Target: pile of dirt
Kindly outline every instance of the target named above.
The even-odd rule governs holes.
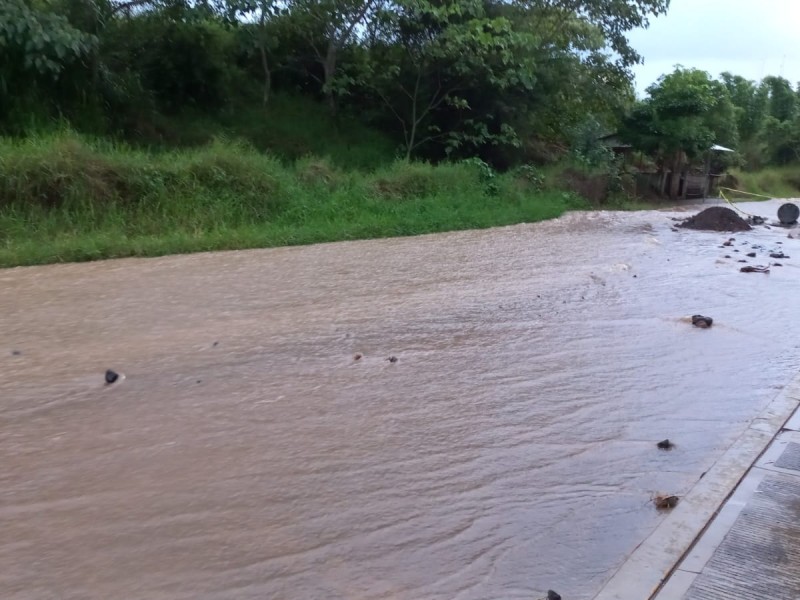
[[[685,220],[679,227],[687,228],[697,230],[702,230],[726,232],[734,232],[747,231],[751,230],[751,226],[733,210],[729,208],[721,206],[713,206],[702,211],[696,215]]]

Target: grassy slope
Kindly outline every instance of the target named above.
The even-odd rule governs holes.
[[[352,117],[343,116],[334,124],[325,108],[308,97],[275,94],[266,108],[242,102],[213,117],[185,112],[176,116],[159,118],[155,124],[163,139],[162,148],[194,147],[206,144],[220,137],[246,140],[257,150],[270,152],[285,161],[292,161],[311,155],[325,158],[338,167],[349,169],[373,169],[391,162],[399,150],[395,142],[379,132],[366,127]]]
[[[54,135],[15,141],[0,138],[0,266],[88,260],[127,256],[148,256],[197,251],[271,246],[425,233],[468,228],[478,228],[551,218],[582,204],[566,193],[534,191],[525,181],[506,174],[487,183],[478,167],[466,164],[433,166],[418,163],[388,162],[377,137],[348,153],[331,145],[342,138],[307,139],[309,146],[327,143],[334,158],[307,158],[288,163],[242,142],[218,141],[191,148],[149,151],[102,141],[92,141],[67,132]],[[386,163],[369,171],[353,168],[371,163]]]
[[[756,171],[734,171],[734,175],[739,183],[738,188],[743,191],[778,198],[800,198],[800,169],[796,166],[769,167]],[[739,196],[746,198],[747,194]]]

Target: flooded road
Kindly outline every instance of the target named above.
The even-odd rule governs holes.
[[[728,235],[674,230],[666,212],[572,214],[548,223],[419,237],[288,248],[0,270],[0,596],[5,600],[166,599],[533,600],[552,587],[569,600],[589,599],[663,518],[649,502],[653,492],[685,493],[794,375],[800,365],[800,244],[780,228],[736,234],[733,247],[719,248]],[[792,256],[768,275],[740,273],[738,259],[765,265],[773,248]],[[700,331],[680,319],[697,312],[714,317],[714,328]],[[771,218],[780,202],[744,206]],[[111,367],[126,379],[105,387],[102,374]],[[654,446],[667,436],[678,445],[668,453]],[[753,243],[762,246],[756,259],[744,258]]]

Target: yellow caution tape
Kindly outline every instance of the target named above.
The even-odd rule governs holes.
[[[723,192],[722,189],[727,190],[733,192],[745,194],[749,195],[768,199],[772,199],[773,197],[760,194],[753,193],[720,186],[719,189],[719,193],[720,197],[724,199],[733,209],[749,217],[757,216],[746,212],[734,205]]]

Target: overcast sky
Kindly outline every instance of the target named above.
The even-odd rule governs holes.
[[[645,63],[634,68],[637,92],[642,96],[646,88],[663,74],[673,71],[676,64],[705,70],[715,77],[725,70],[757,81],[766,75],[782,75],[794,84],[800,81],[800,0],[672,0],[668,15],[652,20],[649,29],[631,32],[629,38],[633,46],[644,58]]]

